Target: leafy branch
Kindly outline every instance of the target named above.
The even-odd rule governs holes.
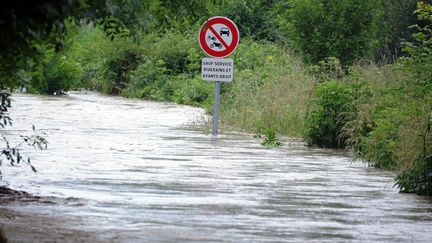
[[[6,137],[2,135],[3,147],[0,152],[0,168],[4,162],[9,162],[11,166],[15,166],[24,163],[31,167],[32,171],[37,172],[36,168],[31,164],[31,157],[24,157],[21,151],[22,146],[26,145],[26,146],[41,150],[47,149],[48,142],[44,137],[36,133],[35,127],[33,125],[32,129],[34,134],[30,136],[25,136],[21,135],[22,142],[14,146],[12,146]],[[2,172],[0,169],[0,180],[1,178]]]
[[[20,136],[22,140],[19,144],[13,146],[5,136],[1,135],[0,155],[0,169],[5,162],[9,162],[11,166],[15,166],[24,163],[30,166],[33,171],[36,172],[36,168],[31,164],[31,159],[28,157],[24,157],[21,151],[21,149],[24,145],[28,147],[32,147],[36,149],[43,150],[47,148],[48,143],[44,136],[36,133],[35,125],[32,128],[33,134],[29,136],[23,135]],[[0,89],[0,128],[4,128],[12,125],[12,120],[8,114],[8,110],[11,106],[10,93],[4,90]],[[0,171],[0,180],[2,177],[2,173],[1,168]]]

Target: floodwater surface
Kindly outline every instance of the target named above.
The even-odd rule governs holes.
[[[49,144],[45,151],[26,150],[38,172],[34,174],[28,166],[12,168],[6,164],[2,165],[3,179],[1,184],[39,196],[38,200],[11,200],[0,204],[0,225],[11,242],[66,241],[109,242],[282,242],[339,241],[432,242],[432,203],[430,199],[409,194],[400,194],[393,186],[394,173],[367,167],[364,163],[352,161],[346,152],[308,148],[298,142],[291,142],[278,149],[267,149],[259,145],[259,141],[248,134],[226,133],[214,140],[200,122],[205,116],[201,109],[171,104],[104,96],[94,93],[78,92],[59,97],[38,96],[15,94],[11,114],[15,125],[1,132],[13,142],[19,134],[30,134],[33,123],[38,133],[44,132]]]

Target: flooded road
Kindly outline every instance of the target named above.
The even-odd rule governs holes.
[[[269,242],[338,241],[431,242],[432,236],[432,205],[431,199],[400,193],[392,187],[394,174],[370,168],[359,162],[352,162],[347,154],[329,150],[311,149],[294,142],[279,149],[265,149],[251,136],[233,133],[220,135],[217,140],[212,139],[210,132],[195,124],[204,114],[200,109],[166,103],[160,103],[103,96],[93,93],[72,93],[68,96],[57,97],[14,95],[12,114],[14,126],[5,133],[9,137],[29,132],[33,123],[39,131],[44,131],[49,142],[48,150],[42,151],[27,150],[26,154],[30,155],[38,172],[34,174],[27,165],[20,168],[3,167],[3,184],[41,196],[59,198],[32,202],[14,201],[0,204],[0,224],[10,241],[53,241],[168,242],[172,241],[223,242]]]

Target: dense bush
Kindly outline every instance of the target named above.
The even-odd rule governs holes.
[[[305,136],[307,142],[311,145],[316,145],[324,147],[340,148],[345,146],[345,139],[342,135],[342,129],[344,126],[344,114],[350,111],[353,98],[350,86],[339,81],[334,80],[328,81],[318,85],[314,93],[314,97],[312,100],[312,108],[307,117],[305,123],[306,123]]]
[[[172,101],[183,104],[202,106],[209,107],[212,96],[212,84],[201,80],[198,74],[200,69],[200,52],[195,41],[193,41],[196,36],[187,32],[172,32],[158,36],[151,34],[145,36],[143,43],[143,59],[140,64],[135,70],[130,72],[129,75],[131,81],[122,92],[123,96],[134,97],[165,101]]]
[[[90,89],[100,89],[102,84],[102,74],[106,60],[110,59],[118,48],[114,47],[115,42],[109,40],[99,26],[91,22],[77,26],[71,24],[69,27],[69,32],[73,31],[70,37],[70,44],[66,53],[71,58],[80,64],[83,70],[80,82],[80,87]]]
[[[123,96],[132,97],[152,99],[162,100],[167,97],[160,94],[161,90],[160,89],[162,85],[161,83],[164,82],[168,79],[167,70],[163,61],[162,60],[155,62],[148,61],[138,66],[137,69],[130,74],[131,81],[123,92]]]
[[[357,59],[370,56],[373,49],[375,28],[374,23],[375,8],[374,1],[366,0],[359,1],[355,0],[332,1],[316,0],[293,0],[291,8],[289,12],[289,32],[291,37],[292,45],[300,50],[305,60],[311,63],[316,63],[328,57],[337,57],[345,66],[351,64]]]
[[[44,68],[44,79],[46,83],[45,92],[49,94],[61,94],[79,86],[80,78],[82,74],[82,67],[76,62],[67,56],[62,53],[58,53],[52,57],[48,64]]]
[[[62,94],[72,89],[74,89],[80,86],[80,80],[82,73],[82,65],[68,55],[68,51],[66,49],[61,51],[55,51],[53,47],[49,45],[43,45],[39,47],[42,58],[37,65],[33,64],[26,70],[27,74],[31,73],[29,82],[25,85],[28,91],[36,93],[53,94]]]
[[[348,82],[355,80],[360,80],[364,85],[362,88],[357,90],[357,97],[352,103],[348,118],[345,122],[342,132],[347,139],[345,143],[354,150],[356,156],[367,161],[372,166],[383,168],[397,168],[398,164],[396,153],[398,149],[399,127],[406,122],[405,116],[400,107],[402,103],[400,85],[402,82],[403,73],[397,71],[393,66],[373,67],[375,66],[362,67],[358,66],[353,68],[349,76],[344,79]]]
[[[203,81],[200,76],[191,77],[182,75],[176,77],[178,78],[170,81],[180,85],[178,89],[174,91],[173,97],[173,101],[182,104],[200,106],[206,108],[210,113],[213,102],[213,83],[211,82]]]
[[[195,32],[186,32],[175,31],[158,36],[152,35],[147,35],[142,43],[145,54],[149,60],[154,62],[163,61],[165,67],[168,73],[174,75],[182,73],[192,73],[200,70],[200,55],[197,53],[201,53],[197,41],[197,37]]]
[[[395,169],[398,165],[397,155],[398,146],[397,142],[399,138],[399,130],[400,122],[397,121],[401,118],[400,110],[387,107],[381,111],[376,113],[373,118],[374,123],[371,131],[365,134],[359,134],[360,145],[357,151],[370,165],[380,168]]]
[[[53,58],[60,58],[60,54],[64,57],[80,67],[80,72],[74,72],[74,78],[78,78],[77,85],[73,88],[80,88],[95,89],[110,94],[118,94],[126,87],[129,82],[129,78],[128,73],[137,67],[142,54],[139,45],[130,38],[124,37],[111,40],[107,38],[106,34],[102,31],[100,26],[96,25],[92,22],[77,26],[72,22],[68,24],[69,32],[68,39],[69,43],[66,49],[62,50],[61,53],[55,53]],[[61,69],[62,62],[55,61],[51,63],[53,70]],[[64,80],[56,79],[56,84],[68,83],[66,76]]]
[[[91,23],[78,26],[72,21],[67,21],[68,34],[65,38],[65,47],[59,51],[54,50],[51,46],[47,45],[39,47],[42,58],[38,67],[40,70],[40,75],[32,75],[33,79],[31,85],[28,87],[30,91],[35,92],[53,94],[60,94],[72,89],[82,88],[97,89],[102,90],[107,93],[117,93],[124,85],[126,78],[125,74],[128,69],[132,69],[136,63],[136,59],[138,56],[137,45],[127,38],[117,39],[113,41],[108,40],[105,34],[98,27]],[[29,68],[27,72],[32,71]]]
[[[123,89],[127,86],[130,81],[128,73],[132,71],[137,67],[139,58],[138,54],[132,50],[122,49],[116,56],[112,56],[109,60],[105,61],[104,66],[102,73],[102,89],[101,89],[104,93],[113,94],[117,95],[121,93]]]

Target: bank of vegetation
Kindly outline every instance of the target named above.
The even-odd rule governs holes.
[[[61,94],[74,89],[90,89],[113,95],[173,102],[203,107],[210,113],[213,100],[213,84],[200,79],[200,61],[204,56],[197,42],[197,34],[202,22],[214,15],[228,16],[238,24],[241,35],[240,45],[232,57],[235,64],[235,80],[229,84],[222,84],[222,102],[221,121],[227,126],[259,134],[280,134],[302,138],[311,146],[352,149],[356,157],[375,167],[397,171],[396,186],[402,191],[432,196],[432,137],[431,133],[432,113],[432,7],[428,2],[412,0],[358,0],[326,1],[322,0],[182,1],[106,1],[110,9],[103,15],[66,14],[61,26],[67,31],[46,41],[37,41],[33,46],[38,55],[17,59],[18,67],[2,68],[2,76],[13,70],[17,78],[1,86],[3,90],[23,85],[32,93]],[[8,61],[2,57],[2,65]]]

